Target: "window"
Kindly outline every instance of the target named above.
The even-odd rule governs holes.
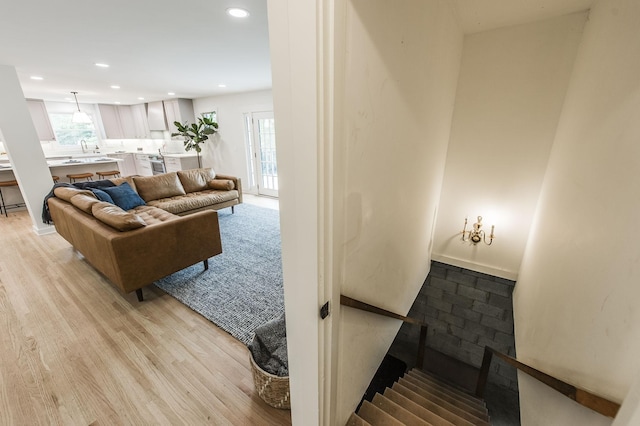
[[[57,144],[62,148],[79,146],[81,141],[84,140],[87,144],[96,145],[98,144],[98,139],[96,133],[95,128],[93,123],[73,123],[72,120],[73,113],[50,113],[49,115],[52,127],[56,136]]]

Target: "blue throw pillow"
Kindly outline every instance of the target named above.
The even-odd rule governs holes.
[[[115,203],[111,196],[103,190],[95,188],[88,188],[100,201],[109,202],[107,203],[115,204]]]
[[[144,200],[135,192],[127,182],[125,182],[120,185],[113,187],[105,187],[101,189],[113,198],[113,203],[124,210],[127,211],[136,207],[146,204]]]

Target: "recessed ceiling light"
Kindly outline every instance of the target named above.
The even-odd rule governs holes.
[[[142,97],[139,97],[136,99],[140,100],[144,100],[146,98]]]
[[[116,85],[111,85],[110,87],[113,89],[120,89],[120,86]]]
[[[221,88],[225,88],[228,86],[225,84],[218,84],[218,87]]]
[[[102,63],[95,63],[95,66],[104,68],[108,68],[109,66],[108,64]]]
[[[119,104],[122,102],[119,101],[115,101],[114,104]]]
[[[68,97],[63,98],[67,101],[73,101],[73,99],[69,97]]]
[[[33,80],[43,80],[43,77],[39,76],[31,76],[30,78]]]
[[[176,94],[173,92],[168,92],[169,97],[170,96],[174,96]]]
[[[245,18],[249,16],[249,12],[247,10],[240,8],[230,8],[226,10],[227,14],[233,17],[240,18]]]

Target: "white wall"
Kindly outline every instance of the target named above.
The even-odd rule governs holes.
[[[344,80],[334,102],[341,105],[337,114],[341,133],[336,135],[334,172],[334,199],[337,228],[333,237],[335,265],[343,294],[401,314],[407,313],[429,270],[433,229],[443,174],[462,44],[462,33],[458,28],[449,2],[442,0],[410,0],[402,2],[354,0],[346,2],[346,33],[344,42]],[[343,424],[356,407],[400,326],[400,322],[347,308],[341,308],[336,424]]]
[[[434,260],[511,279],[516,279],[534,212],[572,68],[586,18],[586,12],[527,24],[467,35],[465,39],[443,187],[438,216],[433,256]],[[469,219],[469,229],[478,216],[483,216],[483,228],[488,235],[494,223],[496,240],[489,246],[460,241],[465,217]]]
[[[4,140],[4,145],[13,168],[13,172],[19,185],[25,203],[33,224],[34,231],[39,234],[43,234],[53,232],[53,226],[43,224],[41,220],[43,201],[52,186],[51,175],[42,150],[35,127],[30,114],[14,67],[0,64],[0,118],[0,127]]]
[[[260,91],[194,99],[193,104],[196,117],[200,116],[203,112],[217,111],[217,118],[219,126],[219,132],[203,145],[203,166],[208,167],[213,167],[216,172],[241,177],[244,186],[248,186],[248,180],[247,154],[245,136],[244,113],[260,111],[273,111],[273,100],[271,90]]]
[[[636,0],[600,0],[591,11],[577,58],[543,185],[540,200],[514,295],[517,356],[541,370],[620,403],[640,373],[640,248],[635,233],[640,215],[640,119],[640,3]],[[582,425],[608,424],[610,420],[594,413],[582,414],[583,409],[555,392],[524,380],[519,383],[523,425],[566,425],[568,420],[580,415]],[[538,403],[545,400],[543,411]]]

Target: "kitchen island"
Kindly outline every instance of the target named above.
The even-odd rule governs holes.
[[[66,177],[67,174],[87,173],[94,173],[94,180],[98,180],[97,172],[115,170],[120,170],[119,165],[123,160],[117,158],[103,157],[97,157],[95,158],[75,158],[60,160],[48,160],[47,162],[52,174],[60,177],[60,182],[65,182],[69,181]]]
[[[66,176],[67,174],[86,173],[94,173],[93,179],[98,181],[97,172],[102,171],[119,170],[118,164],[122,161],[121,159],[105,157],[75,158],[68,158],[46,160],[52,175],[58,176],[61,182],[70,182]],[[7,187],[2,189],[5,204],[9,205],[24,204],[23,198],[19,189],[16,185],[15,187]],[[6,161],[0,164],[0,181],[8,181],[16,179],[11,164]]]

